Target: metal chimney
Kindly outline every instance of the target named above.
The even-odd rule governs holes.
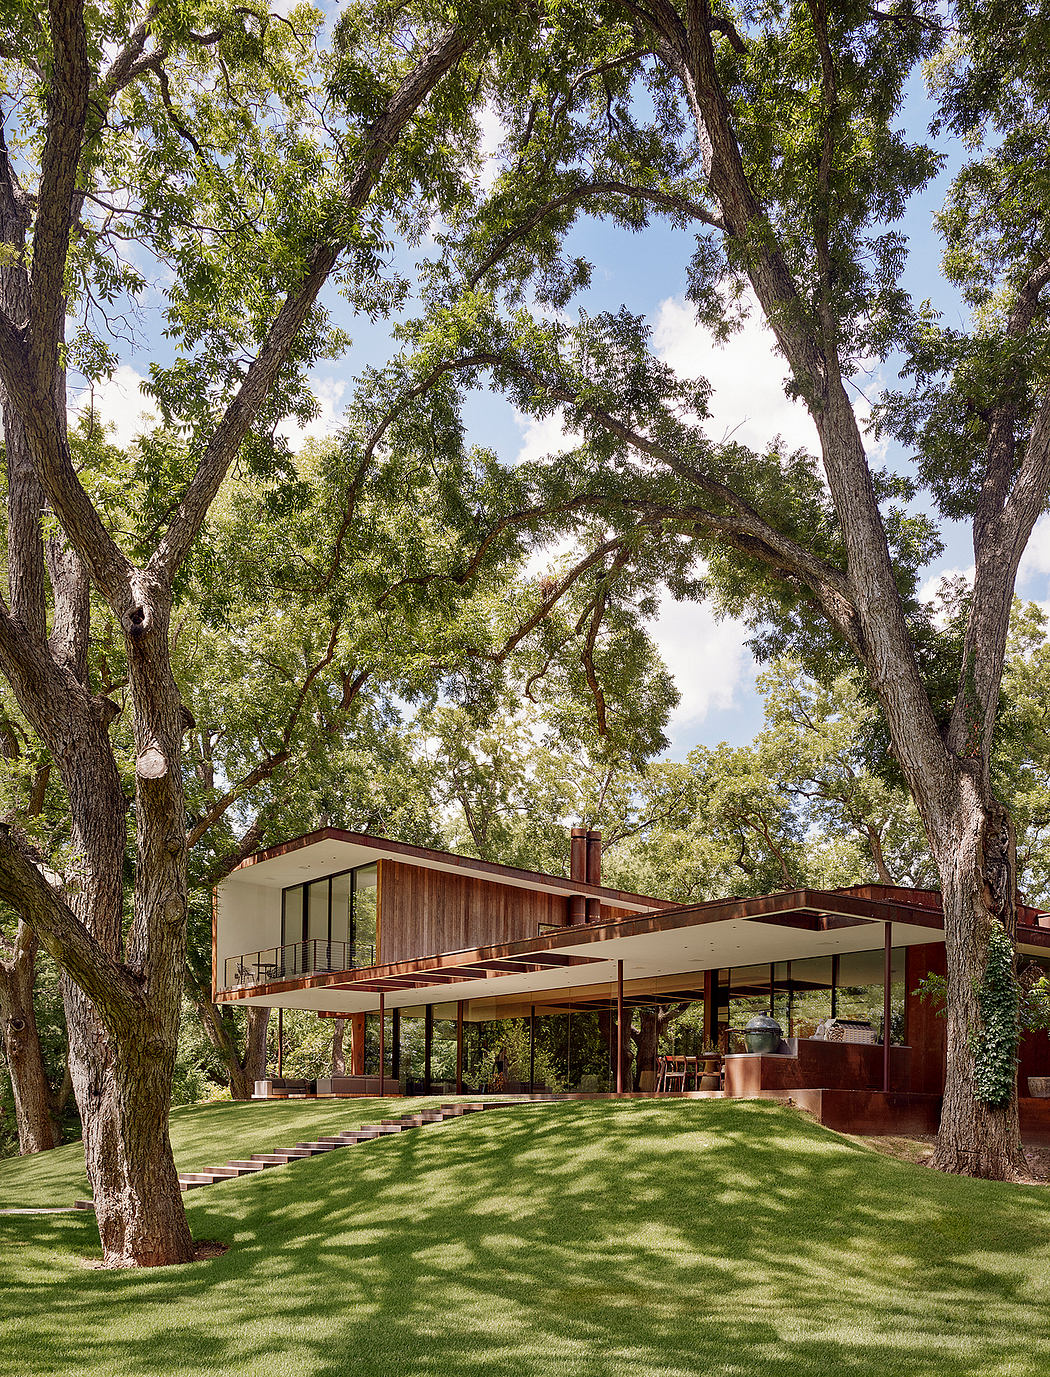
[[[602,851],[601,832],[596,830],[587,830],[586,835],[586,881],[590,884],[597,886],[601,885],[601,855]],[[600,900],[596,897],[588,897],[586,903],[586,922],[596,923],[600,921]]]
[[[570,880],[586,883],[587,879],[588,851],[588,830],[581,826],[571,828],[570,855]],[[587,914],[587,901],[583,895],[573,895],[569,901],[569,923],[574,925],[585,923]]]

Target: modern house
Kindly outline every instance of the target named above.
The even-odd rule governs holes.
[[[943,919],[937,893],[875,884],[834,891],[800,890],[684,906],[601,886],[601,836],[573,828],[569,877],[526,871],[328,827],[252,856],[216,888],[213,925],[213,998],[347,1018],[353,1031],[350,1075],[317,1081],[316,1093],[371,1093],[402,1090],[505,1088],[595,1093],[655,1088],[655,1041],[642,1035],[646,1010],[683,1010],[673,1026],[679,1052],[721,1049],[723,1094],[790,1097],[833,1126],[866,1130],[935,1128],[943,1082],[943,1021],[916,989],[927,974],[944,972]],[[1021,963],[1050,971],[1050,916],[1022,906],[1017,937]],[[775,1016],[787,1037],[773,1053],[746,1053],[732,1035],[757,1013]],[[1050,1040],[1032,1033],[1023,1042],[1019,1070],[1023,1096],[1028,1076],[1050,1074]],[[1022,1115],[1030,1131],[1050,1133],[1050,1102],[1022,1098]]]

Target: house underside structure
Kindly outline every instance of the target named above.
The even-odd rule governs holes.
[[[319,1079],[311,1089],[322,1094],[504,1089],[528,1093],[652,1093],[659,1080],[657,1033],[671,1011],[675,1052],[697,1055],[718,1049],[718,1094],[789,1097],[833,1126],[871,1132],[936,1129],[943,1082],[943,1021],[917,988],[928,974],[944,974],[943,920],[937,893],[889,886],[793,891],[682,906],[601,886],[598,835],[574,829],[569,878],[530,872],[327,828],[251,857],[216,890],[213,933],[213,998],[345,1018],[353,1031],[349,1075]],[[1050,1137],[1050,1102],[1024,1096],[1028,1077],[1050,1074],[1050,1040],[1032,1033],[1021,1050],[1022,1126],[1030,1137]],[[1022,965],[1050,970],[1050,916],[1022,907],[1017,942]],[[737,1035],[754,1014],[773,1015],[787,1036],[776,1053],[746,1053]],[[822,1035],[830,1022],[855,1031],[842,1042]],[[266,1082],[259,1093],[281,1093],[281,1076]]]

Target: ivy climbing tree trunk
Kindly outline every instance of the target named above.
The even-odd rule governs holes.
[[[760,632],[855,659],[879,704],[894,758],[921,817],[943,890],[949,998],[947,1087],[935,1161],[942,1169],[1008,1177],[1022,1164],[1011,1059],[1016,1042],[1016,994],[1003,955],[1016,935],[1016,872],[1008,813],[992,787],[991,764],[1009,618],[1020,559],[1050,493],[1050,395],[1042,362],[1050,316],[1050,255],[1027,232],[1047,220],[1045,199],[999,231],[1009,198],[987,196],[986,156],[1019,197],[1031,177],[1003,146],[1020,119],[1019,147],[1045,127],[1049,97],[1042,65],[1024,66],[1031,42],[1017,41],[1009,73],[998,69],[1005,12],[964,6],[953,13],[975,42],[951,45],[930,12],[855,11],[816,3],[790,11],[725,13],[708,3],[623,3],[605,12],[599,38],[581,7],[537,52],[516,52],[515,95],[500,106],[509,171],[459,242],[466,302],[445,368],[487,366],[519,405],[544,420],[562,407],[566,432],[576,438],[556,463],[531,466],[521,520],[545,497],[544,519],[608,523],[602,558],[629,567],[628,583],[665,562],[686,597],[697,596],[696,560],[707,560],[704,583]],[[550,327],[539,317],[514,325],[524,286],[575,290],[552,254],[578,207],[585,205],[636,230],[655,205],[698,232],[687,292],[705,326],[732,331],[740,301],[754,304],[786,364],[788,393],[808,410],[820,472],[774,446],[764,453],[715,441],[687,416],[708,407],[709,393],[652,356],[649,326],[626,311]],[[954,270],[983,304],[966,339],[935,327],[898,292],[903,241],[886,235],[883,214],[929,181],[936,160],[890,118],[918,64],[936,50],[950,72],[955,125],[972,134],[989,101],[998,124],[954,189],[944,219]],[[952,633],[941,636],[918,592],[921,567],[938,553],[930,530],[918,537],[905,500],[871,455],[850,394],[869,347],[889,356],[888,339],[907,339],[917,380],[909,405],[887,404],[944,517],[972,519],[973,583]],[[641,72],[668,94],[668,113],[646,111],[624,151]],[[508,188],[524,185],[532,194],[508,229]],[[534,110],[551,112],[539,167]],[[482,286],[501,301],[485,318],[476,304]],[[1016,21],[1034,42],[1038,23],[1026,10]],[[603,170],[588,184],[578,170],[584,163]],[[807,114],[796,132],[802,91]]]

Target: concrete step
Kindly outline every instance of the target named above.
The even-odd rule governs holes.
[[[384,1124],[362,1126],[362,1131],[382,1135],[396,1134],[402,1131],[400,1127],[393,1124]]]
[[[254,1162],[258,1162],[264,1166],[269,1166],[286,1165],[289,1161],[293,1159],[282,1153],[267,1154],[259,1153],[254,1153],[250,1160]]]
[[[304,1160],[316,1154],[310,1149],[294,1147],[278,1147],[271,1150],[271,1153],[266,1155],[278,1156],[287,1160]]]
[[[343,1140],[328,1140],[330,1141],[299,1142],[295,1146],[300,1149],[310,1149],[315,1155],[319,1153],[333,1150],[338,1147],[345,1145]]]
[[[382,1122],[383,1126],[396,1126],[403,1130],[408,1128],[419,1127],[423,1125],[427,1121],[422,1114],[421,1115],[407,1116],[396,1119],[384,1119]]]
[[[248,1159],[231,1159],[226,1165],[231,1168],[235,1169],[239,1172],[252,1171],[260,1171],[265,1170],[268,1164]]]
[[[372,1141],[384,1135],[375,1132],[353,1131],[349,1131],[341,1136],[341,1142],[346,1145],[353,1145],[360,1142],[367,1141]]]

